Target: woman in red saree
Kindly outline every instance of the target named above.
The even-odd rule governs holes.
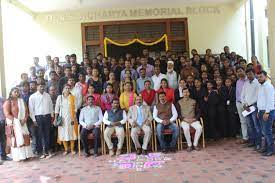
[[[101,107],[102,111],[106,111],[111,109],[112,108],[111,103],[112,105],[112,100],[117,97],[113,90],[113,85],[109,83],[106,85],[105,92],[101,97]]]
[[[168,83],[167,78],[166,80],[165,78],[161,80],[161,86],[159,90],[157,91],[158,95],[160,92],[165,92],[166,94],[166,98],[167,102],[174,103],[174,91],[173,89],[168,87]]]
[[[148,80],[144,82],[144,88],[145,88],[141,93],[144,103],[147,103],[145,104],[151,107],[155,105],[156,101],[156,91],[153,89],[151,89],[151,82],[152,81]]]
[[[88,87],[88,91],[85,97],[84,98],[84,105],[86,105],[87,97],[88,96],[92,95],[94,98],[94,104],[97,106],[101,107],[101,95],[97,93],[95,93],[95,88],[93,84],[90,84]]]

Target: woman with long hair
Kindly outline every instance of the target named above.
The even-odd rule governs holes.
[[[101,96],[101,107],[102,111],[106,111],[111,109],[112,108],[111,103],[112,105],[112,100],[118,96],[114,93],[112,84],[107,84],[105,89],[105,93]]]
[[[228,122],[228,118],[226,116],[226,101],[227,103],[226,96],[226,87],[224,85],[224,79],[223,81],[222,77],[217,77],[216,80],[217,92],[219,101],[217,106],[218,116],[218,121],[219,119],[218,125],[218,129],[220,133],[220,136],[223,138],[227,137],[227,131],[226,133]]]
[[[135,100],[137,95],[136,94],[132,89],[132,87],[130,82],[126,82],[125,84],[124,82],[124,92],[122,93],[121,94],[119,99],[120,103],[120,105],[121,109],[125,110],[127,112],[130,106],[134,105]]]
[[[62,95],[59,95],[56,102],[55,111],[55,125],[57,121],[57,117],[59,116],[63,119],[61,123],[58,127],[58,141],[63,143],[63,144],[65,151],[63,154],[66,155],[69,153],[68,146],[68,142],[70,142],[71,152],[73,155],[77,153],[74,149],[75,145],[75,140],[77,140],[78,132],[78,123],[76,118],[77,106],[75,97],[70,93],[71,88],[70,85],[66,84],[63,89]]]
[[[136,82],[133,78],[132,80],[131,74],[132,76],[131,71],[127,70],[125,71],[124,80],[123,79],[120,83],[120,92],[123,93],[124,89],[124,87],[125,83],[129,82],[131,84],[132,88],[133,91],[136,92]]]
[[[75,85],[75,87],[80,88],[81,90],[82,96],[85,96],[87,92],[88,86],[87,82],[85,80],[85,74],[83,73],[79,73],[78,76],[78,81]]]
[[[85,106],[86,104],[88,95],[89,96],[93,96],[94,98],[94,105],[101,107],[101,96],[100,94],[96,92],[95,87],[93,84],[90,84],[88,87],[88,91],[85,97],[84,96],[84,100],[83,102]]]
[[[96,93],[102,94],[103,90],[103,87],[102,78],[100,78],[99,74],[99,70],[97,68],[93,68],[92,71],[92,75],[90,79],[88,81],[88,85],[92,84],[94,86]]]
[[[120,91],[120,82],[117,80],[116,75],[114,72],[110,72],[109,75],[109,80],[104,83],[104,87],[106,90],[107,84],[112,84],[113,88],[113,92],[114,91],[116,95],[119,95]]]
[[[6,132],[8,139],[8,141],[11,147],[11,154],[14,161],[18,161],[25,160],[29,158],[33,157],[32,148],[31,150],[30,141],[30,137],[26,122],[27,122],[28,116],[28,111],[27,107],[22,98],[20,98],[19,92],[19,88],[12,88],[10,92],[8,100],[4,102],[3,108],[6,119],[7,127],[8,125],[7,129],[10,129]]]
[[[174,103],[175,99],[174,94],[174,90],[171,88],[169,88],[167,79],[163,78],[161,81],[161,86],[159,90],[157,92],[158,94],[162,92],[165,92],[166,94],[166,98],[167,102]]]
[[[206,103],[207,123],[206,128],[207,136],[215,140],[218,140],[219,135],[217,134],[219,133],[218,130],[217,126],[218,120],[218,115],[217,117],[218,112],[217,110],[219,99],[218,100],[218,95],[216,90],[214,90],[215,86],[215,82],[212,80],[208,81],[207,82],[207,96],[204,97],[204,99]]]

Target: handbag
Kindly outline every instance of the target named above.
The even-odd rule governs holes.
[[[61,102],[60,109],[60,113],[57,118],[55,124],[55,126],[62,126],[63,125],[62,112],[62,94],[61,97]]]

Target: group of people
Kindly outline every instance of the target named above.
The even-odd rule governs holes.
[[[121,155],[125,137],[125,123],[129,123],[131,127],[131,137],[136,149],[136,153],[146,155],[152,132],[151,124],[156,123],[156,131],[160,147],[162,152],[175,152],[178,138],[181,127],[187,143],[187,151],[200,150],[198,143],[203,129],[207,138],[215,140],[241,135],[241,139],[237,142],[253,148],[267,156],[271,156],[273,151],[272,126],[275,114],[274,105],[274,88],[255,56],[253,56],[250,63],[234,52],[230,52],[230,48],[225,45],[224,50],[220,55],[213,55],[211,49],[207,49],[205,54],[199,55],[196,49],[192,49],[190,59],[187,52],[176,54],[168,50],[164,56],[156,53],[155,58],[149,57],[149,50],[144,48],[142,56],[135,57],[129,53],[118,59],[104,56],[100,54],[90,60],[88,53],[84,54],[81,64],[77,63],[77,58],[75,54],[65,56],[65,63],[61,64],[58,57],[46,56],[46,67],[39,66],[39,57],[33,58],[34,64],[30,69],[30,73],[22,73],[20,82],[16,87],[12,88],[7,100],[1,98],[0,123],[0,152],[3,160],[9,159],[6,155],[6,150],[10,149],[13,161],[25,160],[37,155],[41,158],[51,157],[53,152],[62,144],[64,148],[64,156],[69,153],[76,154],[75,141],[80,138],[86,157],[90,156],[88,136],[91,132],[94,137],[94,157],[98,156],[101,133],[100,127],[103,122],[106,126],[103,135],[111,156]],[[112,141],[112,136],[115,132],[118,142],[115,149]],[[167,139],[163,133],[166,129],[170,129],[171,139]],[[192,143],[190,132],[190,128],[194,128],[196,132]],[[143,133],[143,144],[139,143],[139,135]],[[201,117],[204,121],[204,127],[200,122]],[[79,124],[82,128],[78,135]],[[175,122],[180,119],[180,126]],[[265,143],[261,143],[264,136]]]

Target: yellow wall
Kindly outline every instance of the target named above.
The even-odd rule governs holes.
[[[146,19],[171,18],[177,18],[188,17],[189,34],[189,41],[190,49],[197,48],[199,52],[204,53],[205,49],[210,48],[212,49],[214,53],[220,53],[224,45],[229,45],[234,50],[246,57],[246,39],[244,11],[244,6],[235,6],[230,4],[228,5],[214,5],[200,6],[196,5],[190,6],[181,6],[182,11],[188,8],[195,8],[194,12],[190,12],[185,15],[175,16],[163,15],[165,16],[147,16],[137,17],[133,16],[105,17],[94,17],[88,12],[93,12],[93,10],[86,11],[75,11],[71,13],[62,12],[38,15],[35,20],[41,26],[42,30],[48,33],[53,40],[53,44],[47,51],[53,55],[63,56],[68,53],[74,52],[81,58],[82,51],[81,38],[81,22],[94,22],[98,21],[121,20]],[[210,7],[210,11],[210,13],[195,14],[201,7]],[[97,10],[100,14],[103,10],[101,12]],[[213,12],[211,12],[212,7]]]

